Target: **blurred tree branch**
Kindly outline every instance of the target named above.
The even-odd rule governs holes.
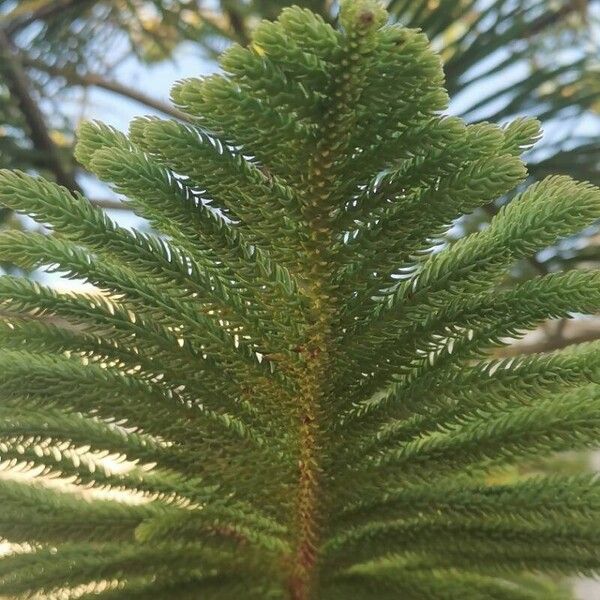
[[[18,54],[6,32],[0,29],[0,54],[6,83],[11,93],[17,102],[30,131],[31,140],[35,148],[43,153],[48,167],[54,174],[57,182],[73,191],[82,191],[77,183],[73,172],[67,169],[62,159],[60,150],[51,138],[43,115],[38,105],[31,95],[29,79],[20,62]]]
[[[43,61],[30,58],[23,54],[22,60],[23,64],[27,66],[46,73],[55,77],[61,77],[68,83],[72,85],[86,87],[98,87],[133,100],[139,103],[163,113],[182,120],[188,120],[188,117],[167,102],[163,102],[129,86],[127,86],[119,82],[108,79],[97,73],[90,73],[80,74],[71,68],[63,68],[48,64]]]
[[[131,210],[127,202],[123,202],[117,199],[103,198],[91,198],[89,201],[95,206],[102,209],[107,210]]]
[[[528,36],[534,36],[559,23],[571,14],[577,12],[585,18],[587,11],[587,0],[571,0],[553,12],[550,11],[540,17],[529,27],[527,32]]]
[[[12,19],[9,18],[9,22],[3,27],[5,33],[8,37],[12,37],[17,32],[40,20],[45,20],[58,15],[65,10],[76,6],[80,6],[86,4],[94,4],[97,0],[57,0],[50,1],[36,9]]]
[[[528,354],[550,352],[564,348],[573,344],[584,343],[600,339],[600,318],[587,318],[583,319],[562,319],[548,322],[543,326],[536,330],[527,334],[523,339],[495,351],[493,356],[502,357],[508,357]]]
[[[245,20],[239,9],[235,2],[231,0],[222,0],[223,9],[229,21],[230,28],[234,32],[236,41],[242,45],[247,46],[250,42],[250,37]]]

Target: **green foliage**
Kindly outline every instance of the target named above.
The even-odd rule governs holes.
[[[81,126],[77,158],[113,187],[158,231],[151,235],[122,228],[80,195],[20,172],[0,172],[0,203],[47,225],[52,234],[3,233],[0,237],[0,259],[28,269],[37,267],[94,284],[98,293],[66,293],[14,276],[0,278],[0,454],[2,458],[0,536],[29,546],[0,560],[0,594],[22,597],[335,599],[340,598],[470,599],[529,600],[566,597],[549,581],[526,573],[598,573],[600,488],[595,476],[551,476],[496,484],[488,475],[533,456],[596,445],[600,428],[597,342],[553,354],[491,361],[486,352],[548,318],[600,309],[600,275],[581,271],[536,278],[506,289],[505,272],[515,262],[600,218],[600,190],[564,177],[551,177],[524,190],[482,230],[451,246],[439,248],[438,241],[457,218],[520,186],[527,175],[519,156],[540,135],[537,122],[522,118],[507,126],[471,125],[440,115],[447,103],[440,63],[421,32],[386,23],[386,13],[371,0],[344,3],[337,30],[306,9],[285,9],[276,23],[263,22],[248,49],[234,45],[222,58],[223,74],[177,83],[172,96],[192,125],[152,118],[135,119],[128,136],[96,122]]]

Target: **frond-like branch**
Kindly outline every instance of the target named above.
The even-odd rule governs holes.
[[[509,286],[506,276],[514,264],[596,222],[600,217],[600,191],[588,183],[551,175],[527,188],[528,172],[520,156],[540,138],[540,123],[527,117],[500,126],[443,115],[448,103],[441,64],[423,32],[390,24],[376,0],[343,0],[337,29],[304,8],[286,8],[275,22],[261,22],[247,48],[234,45],[222,56],[222,73],[177,83],[171,95],[186,119],[136,118],[126,134],[97,122],[80,126],[77,159],[111,186],[152,228],[152,233],[125,229],[80,195],[21,172],[0,171],[0,204],[48,225],[49,233],[1,233],[0,260],[93,284],[92,294],[64,293],[28,279],[0,277],[0,536],[23,547],[0,560],[0,594],[32,598],[274,599],[567,600],[555,581],[543,574],[600,573],[600,485],[593,475],[521,477],[529,458],[597,446],[600,432],[599,346],[595,342],[550,353],[498,360],[488,353],[548,319],[592,314],[600,309],[600,275],[590,271],[557,272]],[[392,2],[392,9],[435,36],[445,35],[457,3]],[[481,64],[468,33],[454,32],[446,65],[450,76]],[[479,209],[507,195],[514,196],[485,227],[451,244],[451,230]],[[497,2],[474,13],[473,35],[497,47],[522,29],[488,30]],[[547,81],[548,72],[516,89],[517,97]],[[499,470],[511,466],[513,475],[498,481]],[[535,21],[532,7],[522,17]],[[559,64],[550,78],[561,79]]]

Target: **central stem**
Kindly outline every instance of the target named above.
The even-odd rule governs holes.
[[[322,123],[322,135],[310,157],[302,194],[304,202],[302,210],[311,237],[304,242],[307,294],[311,301],[314,320],[307,336],[304,371],[300,373],[299,416],[299,482],[297,504],[297,524],[298,540],[289,587],[292,600],[310,600],[314,585],[320,518],[318,502],[321,475],[319,437],[324,403],[329,395],[328,374],[332,319],[335,313],[335,291],[333,281],[335,236],[333,226],[335,211],[341,205],[337,192],[340,182],[340,167],[355,117],[354,105],[361,88],[357,83],[360,78],[361,34],[351,33],[351,26],[347,33],[348,43],[345,49],[347,56],[340,69],[333,77],[331,92],[331,106],[325,111]],[[373,15],[369,10],[358,15]],[[372,24],[373,19],[369,19],[366,29]]]
[[[344,174],[355,152],[353,138],[356,128],[357,106],[366,83],[375,41],[375,31],[385,22],[386,14],[376,0],[343,1],[339,19],[344,33],[340,49],[339,64],[332,70],[330,85],[327,90],[329,105],[323,112],[319,139],[309,156],[306,174],[301,186],[302,212],[310,236],[303,243],[304,254],[302,263],[307,295],[312,304],[313,316],[304,347],[305,359],[299,374],[299,475],[297,505],[297,543],[289,581],[290,600],[310,600],[315,588],[321,515],[323,502],[322,444],[331,414],[327,414],[333,392],[331,371],[334,367],[332,337],[338,304],[335,274],[340,231],[336,224],[337,212],[343,207],[346,195]]]
[[[321,475],[319,461],[319,425],[320,401],[323,390],[323,360],[325,339],[322,334],[317,332],[311,338],[306,348],[306,367],[302,374],[299,402],[299,475],[297,505],[297,544],[289,584],[291,600],[308,600],[311,596],[311,590],[313,586],[319,534],[319,515],[318,500]]]

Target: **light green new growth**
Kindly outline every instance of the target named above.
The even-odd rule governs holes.
[[[422,33],[386,23],[387,15],[373,0],[343,2],[338,30],[308,11],[292,7],[259,26],[248,49],[233,45],[222,58],[223,74],[177,83],[172,98],[194,125],[152,118],[135,119],[128,136],[96,122],[81,126],[77,158],[124,197],[156,233],[126,230],[84,199],[54,184],[17,172],[0,172],[0,204],[47,224],[52,234],[2,233],[0,259],[29,268],[40,267],[96,285],[98,294],[67,293],[15,276],[0,277],[0,535],[22,549],[0,559],[0,595],[18,598],[341,600],[546,600],[564,597],[547,580],[527,573],[592,574],[600,572],[600,483],[594,476],[551,476],[496,483],[487,474],[534,456],[596,445],[600,429],[599,344],[593,343],[560,352],[508,360],[490,360],[488,350],[550,318],[600,310],[600,273],[579,271],[540,277],[507,289],[502,279],[512,264],[600,219],[600,190],[564,177],[551,177],[524,190],[480,232],[439,250],[439,241],[457,219],[522,185],[528,175],[519,156],[539,138],[538,123],[525,118],[503,127],[485,123],[470,126],[440,113],[448,106],[440,63]]]

